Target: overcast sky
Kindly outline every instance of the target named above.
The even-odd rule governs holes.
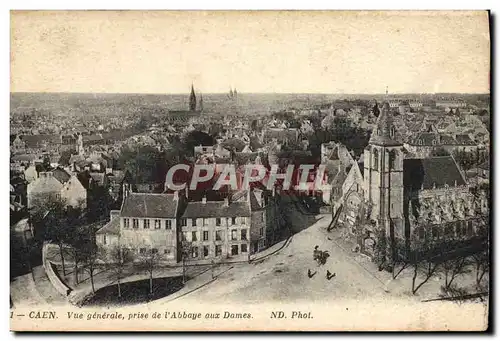
[[[316,93],[383,93],[388,85],[390,93],[448,92],[489,93],[489,36],[487,12],[406,12],[222,12],[90,12],[14,12],[11,17],[11,92],[97,92],[120,93],[186,93],[193,81],[197,90],[207,93],[224,92],[235,86],[239,92]]]

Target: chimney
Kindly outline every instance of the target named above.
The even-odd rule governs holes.
[[[112,220],[119,217],[120,213],[120,210],[111,210],[110,213],[110,220]]]
[[[205,204],[206,204],[207,201],[206,198],[205,194],[202,198],[202,203]]]

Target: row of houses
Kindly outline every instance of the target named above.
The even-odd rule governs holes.
[[[274,242],[278,218],[276,200],[267,190],[252,189],[233,193],[221,201],[209,201],[204,196],[201,200],[190,201],[185,193],[141,193],[127,192],[120,210],[111,211],[109,222],[96,232],[96,243],[104,252],[112,250],[117,247],[130,250],[139,260],[142,255],[158,254],[163,263],[176,263],[181,261],[196,262],[204,262],[230,260],[248,260],[251,254],[263,250]]]

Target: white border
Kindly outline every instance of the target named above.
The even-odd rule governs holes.
[[[1,184],[3,196],[0,196],[1,204],[7,215],[8,170],[9,148],[7,144],[9,133],[9,60],[9,20],[9,10],[50,9],[168,9],[174,10],[187,9],[328,9],[343,9],[347,10],[366,9],[438,9],[442,10],[447,9],[491,9],[493,14],[497,16],[500,0],[477,0],[473,1],[461,0],[446,2],[439,2],[435,0],[405,1],[382,1],[354,0],[331,3],[317,0],[299,1],[290,0],[281,2],[266,0],[240,1],[236,0],[230,1],[213,0],[209,2],[203,1],[185,0],[174,2],[144,0],[138,1],[117,1],[113,2],[100,0],[74,1],[8,1],[1,2],[0,22],[2,26],[0,38],[3,52],[1,55],[2,89],[1,96],[3,113],[0,127],[5,143],[4,148],[0,149],[4,167],[0,167],[1,176],[4,180]],[[3,331],[9,339],[14,338],[13,334],[8,332],[9,326],[7,294],[9,290],[8,273],[4,266],[1,283],[3,295],[3,307],[0,319]],[[9,233],[7,225],[2,227],[2,256],[3,264],[8,264],[9,252]],[[92,338],[101,339],[116,338],[116,335],[91,335]],[[259,339],[279,337],[277,335],[256,335],[252,337]],[[421,335],[417,338],[425,339],[442,337],[442,335]],[[499,245],[498,240],[500,233],[496,226],[491,228],[496,229],[494,245]],[[179,338],[179,335],[155,335],[156,338]],[[496,30],[492,44],[498,47],[498,29]],[[500,212],[500,202],[494,202],[496,212]],[[498,292],[498,277],[494,289],[497,298]],[[495,95],[494,108],[498,108],[498,97]],[[496,250],[494,264],[498,264],[497,260],[499,252]],[[499,193],[500,187],[497,180],[495,192]],[[498,314],[495,314],[495,324],[498,329]],[[126,337],[130,338],[136,338],[140,336],[132,334]],[[344,337],[339,335],[324,335],[328,337]],[[495,24],[494,28],[498,28],[498,16]],[[495,151],[496,160],[500,155]],[[71,336],[78,339],[83,336]],[[230,337],[236,338],[241,336],[235,335]],[[30,334],[30,338],[37,336]],[[46,337],[53,337],[53,335],[46,335]],[[71,337],[64,334],[64,338]],[[479,336],[466,336],[473,338]]]

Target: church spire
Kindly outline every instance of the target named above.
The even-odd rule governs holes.
[[[192,83],[191,91],[189,99],[189,110],[192,111],[196,111],[196,97],[194,89],[194,85]]]
[[[199,111],[203,111],[203,97],[201,93],[200,94],[199,107]]]
[[[390,107],[388,102],[386,101],[383,105],[378,118],[370,139],[369,144],[373,144],[383,146],[397,146],[402,145],[399,135],[395,126],[392,113],[390,111]]]

